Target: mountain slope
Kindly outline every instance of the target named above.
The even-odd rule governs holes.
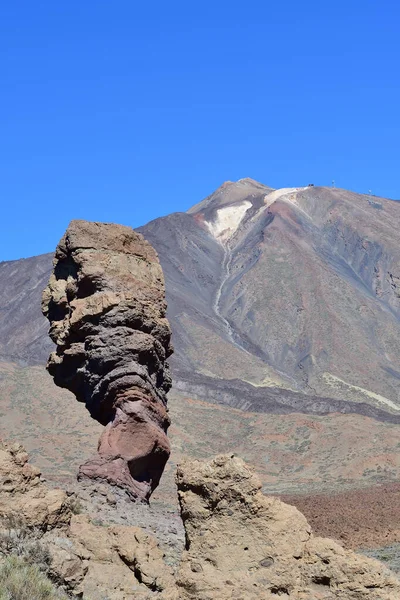
[[[168,299],[178,353],[174,364],[181,370],[194,370],[221,378],[246,380],[257,386],[278,385],[311,394],[370,403],[390,411],[398,411],[398,380],[400,376],[400,203],[368,197],[337,189],[311,187],[272,190],[250,180],[226,184],[213,195],[189,211],[191,227],[208,242],[201,249],[185,226],[175,227],[173,236],[165,232],[164,224],[178,217],[174,215],[150,223],[141,230],[159,252],[167,282]],[[174,286],[173,264],[178,264],[184,280],[185,296]],[[207,283],[196,289],[193,284],[200,282],[199,270],[207,265]],[[194,247],[197,253],[194,267],[189,261]]]
[[[236,398],[241,397],[242,408],[262,410],[264,396],[266,410],[272,410],[267,387],[280,388],[283,404],[296,392],[296,410],[324,413],[323,402],[309,402],[307,396],[348,400],[350,411],[365,413],[369,404],[380,412],[392,413],[390,420],[400,415],[398,388],[400,370],[400,203],[357,194],[339,189],[312,187],[274,190],[250,179],[227,183],[186,213],[177,213],[158,219],[139,229],[158,251],[166,279],[167,297],[175,351],[172,364],[176,384],[193,397],[201,398],[207,387],[209,400],[238,406]],[[40,292],[50,272],[50,254],[32,259],[0,264],[0,356],[8,360],[17,358],[32,363],[42,363],[48,355],[49,343],[45,338],[46,325],[40,314]]]
[[[0,357],[5,359],[26,362],[31,364],[45,362],[52,347],[52,343],[47,335],[48,325],[41,312],[40,308],[42,291],[47,284],[51,269],[53,254],[46,254],[30,258],[12,261],[0,262]]]

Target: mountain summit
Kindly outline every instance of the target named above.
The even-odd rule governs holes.
[[[225,181],[219,188],[206,198],[188,210],[188,214],[195,214],[204,211],[208,208],[214,210],[219,208],[237,203],[241,203],[246,198],[261,198],[272,191],[273,189],[250,178],[239,179],[237,182]]]
[[[138,229],[157,250],[165,274],[169,316],[175,349],[172,365],[175,387],[198,397],[246,409],[285,412],[301,410],[308,412],[352,411],[375,415],[379,418],[400,419],[398,388],[400,371],[400,203],[339,189],[314,186],[274,189],[248,178],[226,183],[186,213],[176,213],[155,220]],[[3,357],[35,362],[44,361],[49,349],[46,340],[46,325],[40,314],[40,293],[52,267],[50,254],[36,258],[0,264],[0,299],[3,317],[0,326],[0,353]]]
[[[226,182],[212,194],[200,203],[189,209],[188,214],[198,215],[199,221],[204,223],[207,227],[210,233],[220,242],[226,242],[236,231],[243,220],[252,216],[265,205],[265,199],[273,190],[251,179],[247,178],[234,182]]]
[[[315,396],[326,396],[363,402],[397,413],[398,409],[400,284],[399,260],[400,256],[400,203],[338,189],[310,186],[275,190],[249,179],[227,182],[207,198],[184,214],[179,213],[151,222],[140,230],[158,250],[166,277],[169,307],[177,351],[174,363],[177,368],[225,379],[239,379],[259,388],[281,387]]]

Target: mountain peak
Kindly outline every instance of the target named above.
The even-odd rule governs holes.
[[[247,177],[234,181],[226,181],[211,194],[199,203],[190,208],[187,212],[190,214],[195,214],[199,212],[203,212],[220,208],[224,206],[240,203],[247,199],[260,197],[270,193],[274,189],[253,179]]]
[[[249,177],[245,177],[240,179],[235,182],[237,184],[247,185],[259,187],[264,187],[262,188],[269,187],[261,183],[256,180]],[[271,189],[273,188],[268,188]]]
[[[221,190],[219,189],[224,189],[230,186],[250,186],[261,187],[263,188],[268,187],[261,183],[256,180],[249,177],[244,177],[246,178],[241,178],[236,181],[232,181],[228,180],[223,183],[216,191]],[[271,189],[273,188],[268,188]]]

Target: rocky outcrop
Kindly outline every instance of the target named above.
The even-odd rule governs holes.
[[[76,514],[78,509],[86,512],[87,505],[77,505],[75,496],[67,497],[64,491],[48,489],[41,478],[38,470],[27,462],[27,455],[22,446],[0,443],[0,473],[2,485],[0,492],[0,555],[16,553],[24,559],[46,557],[44,568],[53,581],[76,597],[128,600],[275,600],[279,597],[297,600],[397,600],[400,596],[400,582],[383,564],[344,549],[332,540],[314,537],[305,517],[294,507],[262,494],[260,481],[243,461],[233,456],[220,456],[209,462],[188,460],[178,468],[177,481],[181,512],[186,534],[186,546],[176,573],[155,539],[139,527],[101,522],[86,513]],[[17,531],[10,516],[16,516],[16,527],[25,527],[24,535]]]
[[[72,221],[56,250],[53,273],[43,294],[42,310],[50,322],[50,337],[58,347],[49,357],[48,369],[56,384],[72,391],[80,402],[84,402],[92,416],[106,427],[99,441],[98,455],[80,467],[80,476],[106,481],[125,489],[131,497],[147,500],[159,481],[170,452],[166,433],[169,423],[166,401],[166,394],[172,385],[166,360],[172,352],[169,324],[165,316],[166,308],[163,274],[155,250],[141,236],[125,226],[79,221]]]
[[[49,489],[43,482],[40,469],[28,463],[28,455],[22,445],[17,443],[9,444],[0,441],[0,518],[9,517],[16,517],[24,521],[27,526],[45,530],[49,528],[62,527],[68,523],[71,515],[70,504],[65,492],[59,489]]]
[[[15,554],[28,562],[41,565],[55,583],[77,597],[94,598],[108,598],[112,600],[147,600],[165,590],[174,591],[174,583],[171,568],[163,561],[163,554],[154,538],[138,527],[97,524],[86,514],[72,514],[82,508],[74,495],[69,496],[62,490],[47,487],[40,474],[40,470],[28,462],[28,455],[21,444],[0,442],[0,563],[3,556]]]
[[[271,600],[280,597],[302,600],[397,600],[400,596],[400,581],[380,563],[344,549],[332,540],[314,537],[304,516],[294,507],[261,493],[261,483],[243,461],[233,456],[220,456],[209,462],[187,461],[178,468],[177,478],[179,498],[186,535],[186,544],[177,581],[180,600],[221,600],[239,598],[250,600]]]
[[[42,543],[47,547],[51,557],[50,576],[63,587],[73,592],[74,596],[96,599],[106,597],[112,600],[148,600],[154,597],[160,597],[160,592],[165,590],[169,593],[174,591],[174,583],[172,571],[164,562],[163,555],[155,539],[137,527],[112,525],[107,527],[96,525],[84,513],[72,517],[69,529],[63,535],[50,533],[42,538]]]

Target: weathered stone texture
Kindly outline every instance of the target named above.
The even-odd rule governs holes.
[[[280,597],[296,600],[398,600],[400,596],[400,581],[383,564],[344,549],[332,540],[314,537],[304,516],[294,507],[262,494],[260,481],[241,459],[230,456],[220,456],[208,462],[189,460],[178,467],[177,480],[181,511],[186,533],[186,546],[177,572],[168,564],[156,540],[140,528],[133,526],[99,523],[87,514],[71,514],[75,497],[67,498],[64,491],[48,489],[40,478],[38,470],[27,462],[27,454],[19,444],[9,445],[0,443],[0,513],[2,517],[18,514],[28,526],[34,541],[49,552],[51,562],[48,568],[51,579],[75,596],[95,599],[106,597],[112,600],[273,600]],[[7,534],[7,518],[0,521],[0,539]]]
[[[43,294],[42,310],[50,322],[50,336],[58,348],[49,356],[48,369],[56,384],[72,391],[80,402],[84,402],[93,418],[106,426],[99,442],[97,457],[81,466],[79,475],[106,481],[124,488],[134,498],[147,499],[158,484],[170,451],[166,433],[169,423],[165,397],[172,384],[166,359],[172,352],[170,341],[171,334],[166,315],[164,279],[156,252],[142,236],[126,226],[80,221],[72,221],[56,250],[53,273]]]
[[[41,477],[41,470],[28,462],[28,455],[22,445],[18,443],[12,444],[0,441],[0,519],[12,516],[22,520],[27,526],[45,530],[49,528],[62,527],[69,523],[71,514],[69,501],[65,492],[59,489],[51,489],[46,487]]]
[[[220,456],[209,462],[189,460],[178,467],[177,479],[180,504],[187,540],[177,580],[180,600],[224,600],[239,598],[250,600],[272,600],[280,596],[297,600],[397,600],[400,596],[400,582],[383,564],[344,549],[332,540],[314,537],[304,516],[294,507],[262,494],[260,481],[241,459],[230,456]]]
[[[41,541],[49,550],[52,560],[50,570],[52,578],[76,596],[96,599],[106,597],[112,600],[149,600],[154,597],[159,597],[162,590],[174,590],[174,583],[171,570],[163,560],[163,555],[154,538],[146,534],[139,527],[119,526],[114,525],[106,527],[96,525],[84,514],[73,516],[69,528],[64,535],[49,533]]]

